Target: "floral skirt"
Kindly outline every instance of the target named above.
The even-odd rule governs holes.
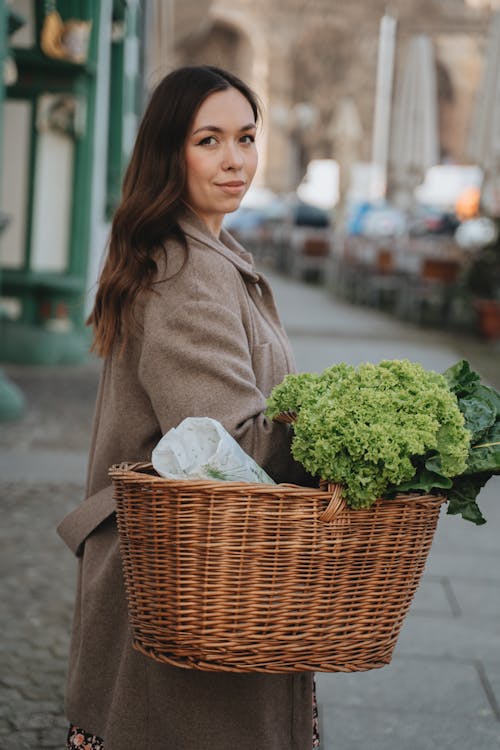
[[[68,734],[67,743],[67,749],[72,750],[76,749],[83,750],[104,750],[104,741],[96,735],[92,735],[71,724]],[[313,729],[312,746],[313,750],[320,747],[319,733],[318,712],[315,681],[313,681]]]
[[[312,743],[313,750],[320,747],[319,722],[319,717],[317,701],[316,692],[316,682],[313,676],[313,745]]]
[[[67,746],[70,750],[77,748],[80,750],[104,750],[104,744],[103,740],[95,735],[90,734],[75,726],[71,725],[68,733]]]

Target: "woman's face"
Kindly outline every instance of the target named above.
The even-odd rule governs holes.
[[[212,233],[218,236],[225,213],[236,211],[250,185],[257,167],[257,153],[255,143],[256,128],[253,111],[249,101],[236,89],[230,88],[210,95],[200,106],[186,140],[185,152],[187,179],[185,201],[204,221]]]

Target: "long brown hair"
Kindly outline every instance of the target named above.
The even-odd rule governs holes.
[[[107,255],[101,272],[93,309],[87,322],[94,330],[93,350],[100,356],[109,356],[115,342],[120,338],[123,350],[133,322],[133,305],[140,291],[151,289],[157,270],[154,254],[168,237],[176,236],[184,243],[184,235],[176,222],[185,192],[186,178],[184,148],[189,128],[201,104],[210,94],[232,88],[239,90],[250,103],[257,122],[260,111],[257,97],[245,83],[231,73],[213,66],[188,66],[174,70],[159,83],[153,92],[139,128],[130,162],[124,177],[121,201],[113,219]]]

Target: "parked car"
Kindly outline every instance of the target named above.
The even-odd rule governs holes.
[[[237,210],[226,215],[223,222],[224,227],[231,232],[232,235],[251,251],[251,246],[258,242],[260,235],[260,230],[266,219],[266,215],[263,209],[250,207],[240,206]]]
[[[222,225],[247,249],[252,252],[257,260],[272,261],[275,255],[273,247],[279,240],[281,226],[285,220],[287,208],[283,199],[275,195],[267,202],[257,205],[243,203],[236,211],[226,215]]]
[[[285,217],[279,231],[274,233],[275,250],[279,269],[297,279],[316,280],[323,277],[327,261],[331,251],[332,236],[330,211],[297,200],[293,200],[288,205]]]
[[[350,236],[361,236],[377,238],[399,236],[405,233],[407,229],[407,220],[404,212],[392,205],[382,201],[374,203],[364,201],[348,206],[346,221],[346,233]]]
[[[436,236],[453,235],[459,225],[459,221],[454,213],[447,211],[443,211],[437,208],[423,205],[419,205],[413,211],[409,219],[409,232],[410,236]]]
[[[243,246],[253,253],[257,261],[270,264],[279,270],[295,278],[314,279],[322,277],[331,246],[331,217],[328,211],[300,200],[294,195],[277,196],[264,205],[257,206],[241,205],[238,210],[225,216],[223,224]]]
[[[406,218],[404,213],[395,207],[384,205],[382,206],[374,206],[367,211],[362,222],[361,233],[362,235],[375,238],[378,237],[390,237],[399,236],[405,233],[406,229]]]

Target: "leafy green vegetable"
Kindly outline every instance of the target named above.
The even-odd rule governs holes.
[[[474,474],[484,472],[498,473],[500,465],[500,422],[498,419],[492,426],[480,442],[470,447],[465,474]]]
[[[271,418],[284,411],[293,411],[297,413],[292,444],[292,455],[311,473],[344,486],[347,502],[353,507],[368,507],[391,487],[399,487],[406,483],[430,481],[429,474],[416,478],[418,466],[414,458],[427,456],[429,466],[422,466],[441,487],[449,479],[465,470],[471,434],[464,427],[464,419],[444,377],[407,360],[386,360],[377,365],[365,364],[355,368],[342,363],[313,376],[289,375],[273,392],[268,402],[268,413]]]
[[[456,478],[451,489],[447,494],[448,502],[448,506],[447,513],[451,515],[460,514],[465,520],[469,520],[477,525],[482,525],[486,522],[475,500],[480,490],[492,475],[489,473],[470,476],[464,476]]]
[[[458,514],[479,526],[486,522],[476,502],[478,493],[492,475],[500,473],[500,393],[481,383],[481,376],[473,371],[466,359],[458,362],[441,375],[403,359],[353,367],[342,363],[326,369],[321,374],[305,373],[287,376],[273,391],[268,401],[267,414],[273,418],[281,412],[293,412],[297,415],[292,443],[292,454],[311,473],[344,485],[347,503],[353,507],[368,507],[380,496],[392,497],[399,492],[439,492],[448,498],[448,514]]]
[[[284,380],[273,389],[267,401],[267,414],[273,418],[281,413],[288,412],[293,412],[298,413],[307,394],[311,385],[317,384],[320,379],[318,375],[314,373],[302,373],[298,374],[292,374],[285,376]]]
[[[448,383],[450,390],[455,393],[458,397],[467,395],[474,390],[481,380],[480,376],[475,372],[471,370],[469,363],[465,360],[461,360],[446,370],[443,374]]]
[[[482,384],[480,375],[472,370],[468,362],[462,360],[447,370],[444,375],[450,387],[457,396],[459,407],[464,415],[466,428],[471,432],[471,442],[465,471],[454,479],[452,487],[447,493],[449,514],[461,514],[463,518],[479,525],[486,522],[475,500],[479,492],[493,474],[500,474],[500,394],[493,389]]]
[[[477,386],[473,393],[468,396],[459,399],[459,407],[463,414],[465,419],[465,426],[471,432],[473,441],[481,439],[495,422],[497,414],[497,410],[495,405],[489,394],[491,390],[483,386]]]
[[[399,492],[411,492],[416,491],[429,492],[436,488],[443,489],[448,489],[452,487],[453,482],[451,478],[443,474],[439,455],[433,452],[425,458],[418,457],[413,460],[416,469],[414,477],[409,481],[405,483],[401,483],[396,487],[390,487],[387,495],[393,495]]]

